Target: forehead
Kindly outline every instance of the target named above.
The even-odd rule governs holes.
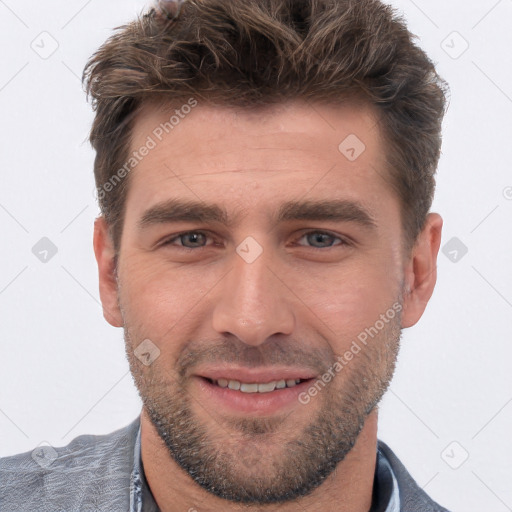
[[[384,148],[379,131],[377,114],[370,107],[360,103],[351,103],[332,105],[294,101],[253,109],[207,105],[193,98],[167,105],[148,104],[144,106],[134,122],[130,154],[144,153],[131,172],[127,202],[133,200],[138,205],[147,207],[173,197],[186,196],[191,199],[225,198],[242,206],[267,206],[285,196],[296,197],[309,194],[318,197],[332,195],[337,191],[341,191],[346,199],[359,199],[363,190],[369,203],[380,200],[378,196],[392,191],[385,167]]]
[[[249,137],[268,142],[264,149],[274,148],[279,150],[292,149],[300,149],[302,144],[317,146],[319,136],[325,142],[318,150],[335,149],[334,153],[329,152],[326,156],[338,156],[338,145],[346,135],[356,135],[367,145],[373,145],[379,139],[377,110],[362,102],[347,102],[338,104],[315,103],[296,100],[270,105],[249,108],[241,107],[233,107],[203,103],[192,97],[168,104],[148,103],[142,106],[136,118],[133,129],[131,149],[135,150],[146,142],[148,136],[153,138],[158,146],[167,146],[171,144],[176,152],[188,142],[195,148],[193,156],[212,151],[208,144],[214,142],[218,145],[230,144],[231,140],[243,141]],[[154,151],[150,157],[157,155],[161,151]]]

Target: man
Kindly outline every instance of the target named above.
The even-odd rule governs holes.
[[[427,512],[444,510],[422,491],[386,444],[377,439],[377,406],[392,379],[402,330],[419,321],[435,286],[442,218],[430,212],[445,104],[444,83],[392,9],[376,0],[232,0],[192,0],[188,2],[162,2],[110,38],[89,61],[84,74],[96,115],[90,138],[96,151],[95,176],[102,215],[96,220],[94,238],[104,316],[112,326],[123,327],[129,364],[144,407],[133,424],[106,436],[82,436],[54,452],[28,453],[0,460],[0,510],[223,511]]]

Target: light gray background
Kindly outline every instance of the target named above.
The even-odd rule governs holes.
[[[2,238],[0,260],[0,456],[29,450],[44,441],[60,447],[82,433],[108,433],[131,422],[140,411],[140,402],[128,371],[121,329],[112,328],[104,321],[99,301],[97,271],[92,246],[93,221],[99,211],[94,199],[93,152],[86,139],[93,118],[79,79],[86,61],[115,27],[133,18],[146,4],[138,0],[49,0],[45,2],[0,0],[0,41],[3,55],[0,70],[1,154],[0,223]],[[512,226],[512,131],[511,0],[452,1],[398,0],[391,2],[404,13],[409,26],[451,87],[451,103],[444,125],[443,155],[439,167],[437,193],[433,209],[445,218],[443,246],[455,237],[468,248],[467,254],[439,255],[437,289],[419,325],[405,331],[395,379],[381,406],[379,437],[391,446],[421,486],[435,499],[455,512],[499,512],[512,510],[511,460],[512,384]],[[42,237],[47,237],[58,247],[58,253],[44,264],[31,251]],[[55,52],[43,60],[38,53],[52,50],[52,37],[59,44]]]

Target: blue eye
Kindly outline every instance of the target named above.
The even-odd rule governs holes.
[[[209,236],[208,232],[196,231],[191,231],[176,235],[162,243],[163,246],[176,246],[188,250],[201,249],[206,247]],[[300,241],[306,238],[309,246],[314,249],[328,249],[337,246],[351,245],[347,241],[328,232],[313,230],[302,234],[296,241]],[[335,243],[337,239],[339,242]]]
[[[166,241],[163,245],[173,245],[173,241],[180,240],[181,244],[184,248],[191,249],[200,248],[205,246],[200,243],[206,240],[207,234],[202,232],[196,231],[189,232],[183,233],[172,238]],[[188,246],[183,242],[189,239],[192,246]]]
[[[310,232],[303,234],[299,240],[303,239],[303,238],[307,237],[308,243],[313,243],[313,247],[321,249],[324,248],[329,248],[335,245],[342,245],[346,243],[340,238],[327,232],[319,231],[310,231]],[[315,245],[318,241],[320,243],[332,241],[337,239],[341,241],[341,244],[331,244],[323,247],[319,247]]]

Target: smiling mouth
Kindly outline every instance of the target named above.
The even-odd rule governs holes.
[[[292,388],[302,383],[313,379],[283,379],[266,382],[243,382],[236,380],[230,380],[221,378],[219,379],[215,379],[205,378],[208,382],[221,388],[227,388],[234,391],[239,391],[243,393],[266,393],[281,389]]]

